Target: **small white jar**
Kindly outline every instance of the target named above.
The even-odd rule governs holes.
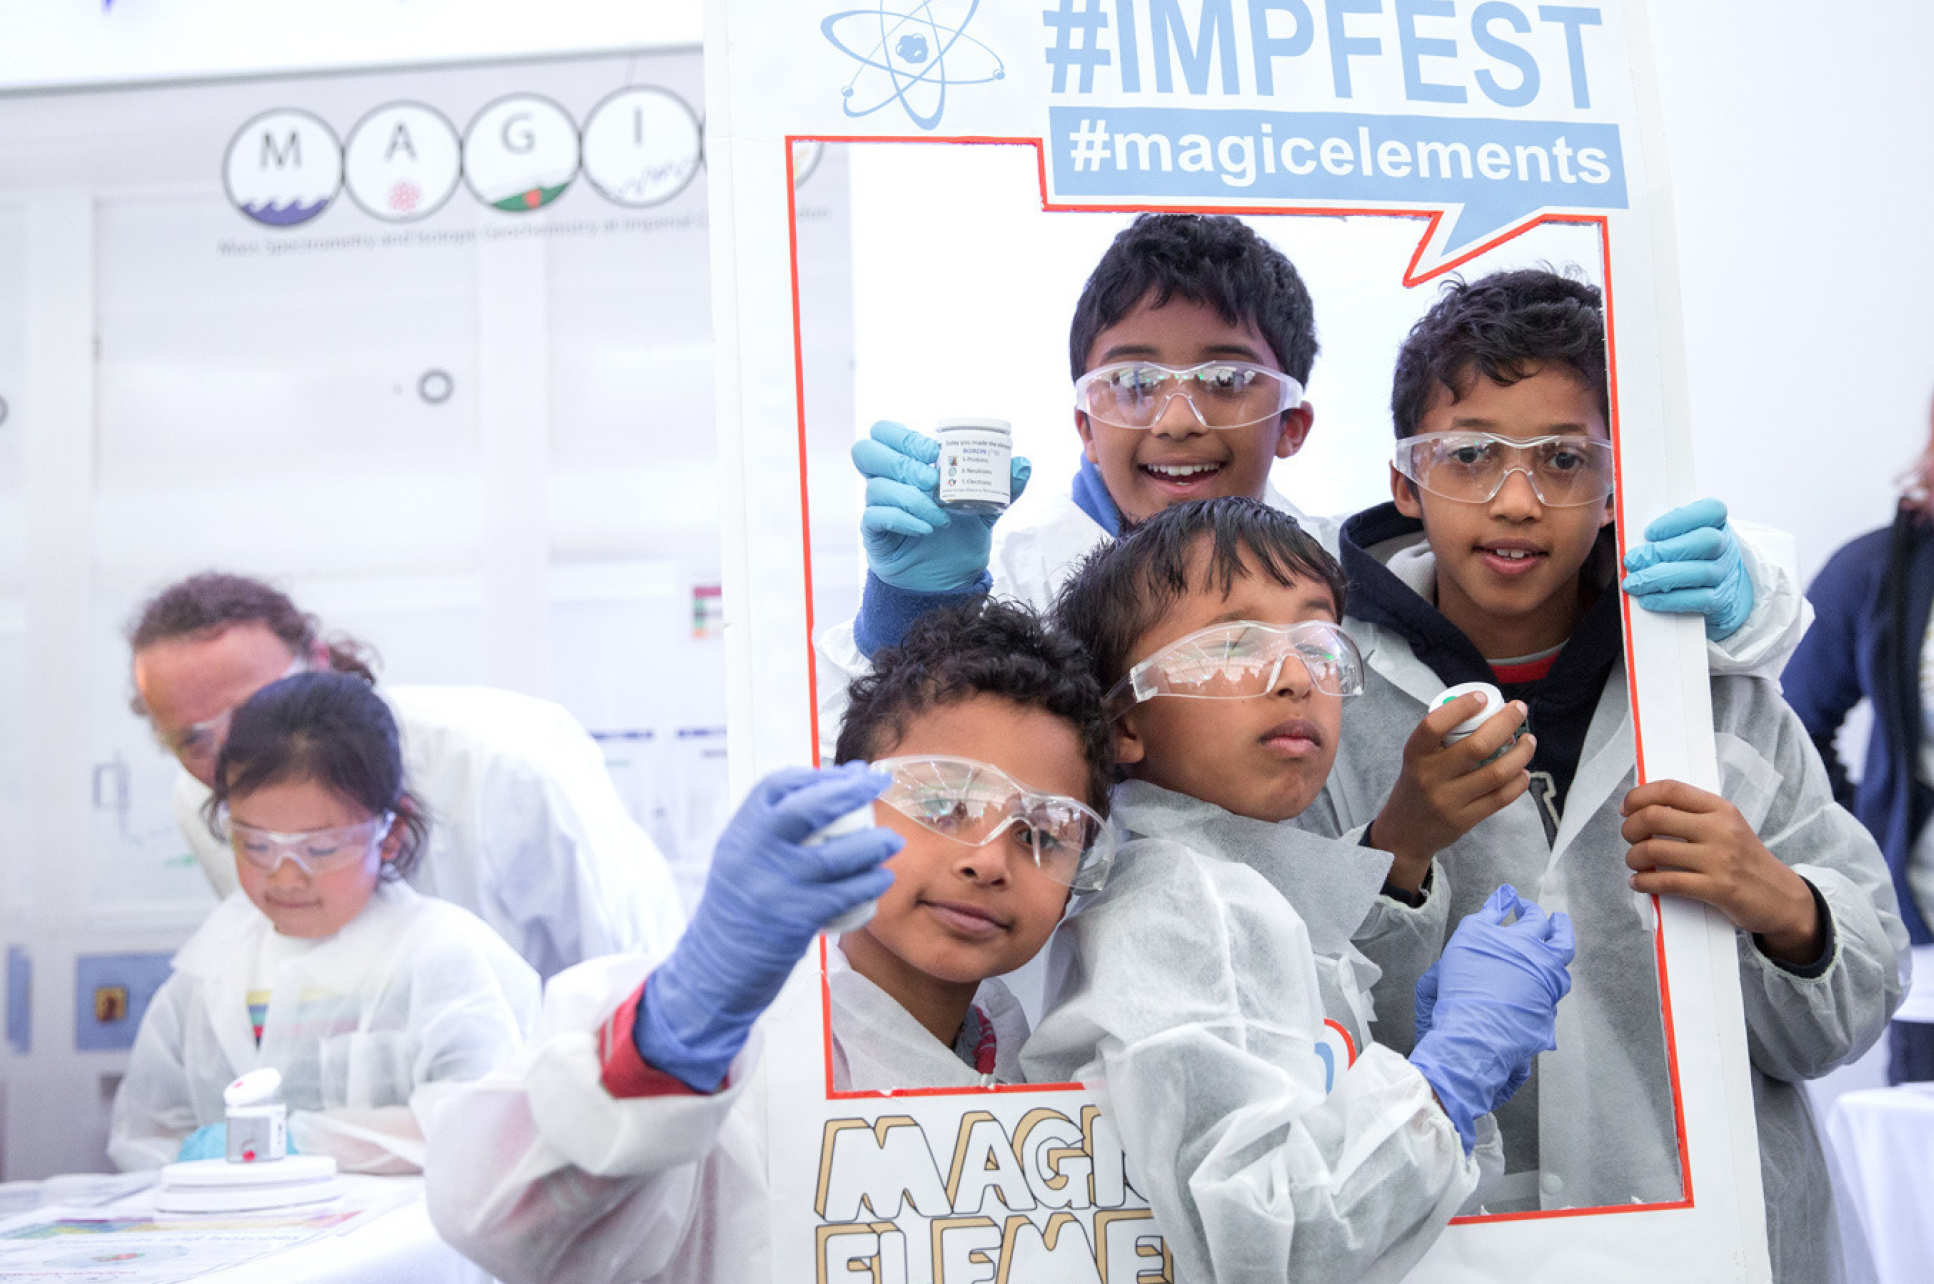
[[[984,418],[957,418],[938,421],[935,429],[940,451],[936,465],[939,475],[937,498],[943,508],[968,513],[997,514],[1008,508],[1011,497],[1010,469],[1012,453],[1012,431],[1009,421]]]

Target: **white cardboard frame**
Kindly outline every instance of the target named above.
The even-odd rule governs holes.
[[[1405,283],[1427,281],[1542,220],[1594,222],[1602,232],[1621,514],[1658,512],[1691,497],[1691,460],[1672,226],[1643,6],[1635,0],[1599,0],[1573,60],[1600,93],[1596,109],[1544,94],[1524,113],[1470,103],[1424,110],[1398,96],[1392,67],[1358,68],[1369,91],[1343,102],[1314,75],[1275,96],[1106,91],[1081,95],[1047,75],[1051,42],[1070,40],[1043,19],[1100,10],[1108,20],[1177,10],[1163,0],[1061,0],[1057,7],[912,4],[908,14],[862,14],[888,35],[921,34],[929,63],[942,41],[968,30],[1004,72],[913,103],[933,76],[888,78],[827,34],[860,11],[788,0],[712,0],[707,24],[708,133],[723,503],[729,710],[735,786],[815,751],[812,629],[810,587],[790,180],[793,139],[1033,143],[1040,148],[1043,208],[1322,211],[1428,218]],[[1030,1086],[979,1093],[830,1094],[829,1075],[773,1069],[769,1102],[774,1280],[843,1279],[1165,1279],[1167,1263],[1134,1194],[1111,1188],[1116,1156],[1081,1091]],[[1215,107],[1364,112],[1392,101],[1447,128],[1508,131],[1514,118],[1617,129],[1625,202],[1510,210],[1476,239],[1458,229],[1460,193],[1429,182],[1357,199],[1067,198],[1047,112],[1071,104],[1089,111]],[[1680,1108],[1686,1199],[1670,1205],[1512,1215],[1453,1224],[1412,1276],[1432,1280],[1494,1279],[1560,1270],[1575,1278],[1749,1280],[1769,1275],[1733,929],[1714,912],[1693,902],[1661,904],[1661,952]],[[1716,785],[1703,633],[1697,623],[1632,611],[1625,622],[1640,776]],[[824,1047],[826,1030],[817,957],[804,964],[773,1014],[772,1047]],[[1018,1146],[1034,1216],[980,1208],[982,1163]],[[1200,35],[1203,11],[1242,13],[1243,0],[1186,5]],[[1039,1179],[1058,1162],[1093,1200]],[[1474,70],[1451,55],[1428,54],[1440,79]],[[1346,33],[1384,32],[1389,15],[1375,14]],[[1547,70],[1572,51],[1546,39]],[[1463,23],[1474,6],[1458,0],[1440,6]],[[870,1179],[853,1166],[877,1153]]]

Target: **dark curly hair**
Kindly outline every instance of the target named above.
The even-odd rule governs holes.
[[[287,595],[261,580],[230,573],[210,571],[189,576],[164,588],[142,606],[126,630],[131,652],[136,653],[155,643],[181,637],[211,635],[235,624],[261,623],[287,645],[293,656],[306,656],[320,641],[327,650],[331,669],[374,682],[378,658],[372,648],[341,633],[324,639],[317,616],[300,611]],[[148,711],[138,692],[131,697],[130,706],[137,717],[148,717]]]
[[[1413,326],[1400,349],[1393,378],[1391,409],[1396,438],[1414,435],[1438,386],[1448,388],[1456,400],[1467,394],[1479,375],[1508,386],[1549,365],[1563,366],[1594,393],[1601,412],[1609,419],[1608,378],[1602,292],[1587,282],[1544,269],[1523,269],[1497,273],[1470,283],[1450,280],[1428,313]]]
[[[1346,581],[1340,564],[1288,514],[1248,497],[1222,497],[1173,505],[1088,555],[1060,591],[1051,614],[1055,626],[1085,650],[1099,687],[1106,692],[1128,672],[1135,643],[1165,617],[1179,599],[1192,592],[1213,590],[1226,595],[1237,580],[1251,573],[1242,560],[1246,552],[1265,576],[1286,587],[1300,580],[1314,580],[1329,588],[1340,620],[1344,609]],[[1208,559],[1202,579],[1193,579],[1195,557],[1206,540]]]
[[[405,822],[405,837],[395,857],[381,867],[383,878],[402,879],[415,868],[429,835],[429,817],[406,789],[398,729],[390,709],[363,676],[330,672],[309,672],[286,677],[260,689],[237,709],[215,765],[213,791],[203,810],[204,820],[215,830],[219,811],[230,798],[245,796],[265,786],[288,781],[313,781],[376,816],[389,811]]]
[[[1088,803],[1105,815],[1113,771],[1113,739],[1102,711],[1101,694],[1076,643],[1051,631],[1036,613],[1020,603],[985,599],[970,605],[934,611],[917,619],[897,646],[881,650],[872,657],[872,671],[849,687],[849,703],[836,745],[835,760],[841,763],[879,757],[900,739],[910,721],[928,709],[983,695],[999,696],[1041,710],[1068,723],[1077,733],[1088,770]]]
[[[1071,373],[1077,379],[1088,370],[1089,352],[1101,331],[1120,321],[1152,291],[1157,308],[1176,296],[1214,309],[1230,324],[1252,322],[1268,342],[1283,371],[1306,385],[1318,349],[1310,294],[1290,260],[1239,218],[1225,215],[1143,214],[1117,235],[1088,278],[1075,309],[1070,330]]]

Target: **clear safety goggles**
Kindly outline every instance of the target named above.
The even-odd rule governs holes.
[[[1266,421],[1300,405],[1305,390],[1299,381],[1279,370],[1241,361],[1216,361],[1180,368],[1149,362],[1122,362],[1101,366],[1084,373],[1075,383],[1076,408],[1106,424],[1135,429],[1149,429],[1160,421],[1172,399],[1180,395],[1201,425],[1213,429],[1237,428]]]
[[[391,811],[351,825],[292,833],[268,830],[232,819],[225,806],[217,813],[216,828],[242,860],[272,876],[285,859],[294,863],[306,876],[315,877],[361,861],[378,845],[396,819]]]
[[[1314,689],[1339,697],[1361,693],[1363,682],[1363,661],[1355,644],[1339,626],[1325,621],[1308,621],[1285,625],[1246,620],[1218,624],[1184,636],[1132,667],[1106,698],[1109,713],[1117,717],[1140,703],[1162,696],[1204,699],[1238,699],[1265,695],[1277,690],[1287,665],[1299,666]]]
[[[247,697],[212,717],[168,733],[157,726],[153,729],[157,742],[186,766],[205,765],[211,767],[225,741],[235,712],[246,701]],[[299,657],[273,681],[278,681],[308,670],[308,662]]]
[[[1541,505],[1570,508],[1602,501],[1614,490],[1614,456],[1610,442],[1573,433],[1513,439],[1490,433],[1465,431],[1423,434],[1398,441],[1392,458],[1396,470],[1430,493],[1459,502],[1487,503],[1498,494],[1510,472],[1524,473]]]
[[[892,757],[870,764],[876,770],[889,773],[893,781],[877,799],[929,831],[968,846],[981,847],[1004,836],[1030,854],[1037,868],[1054,882],[1082,891],[1096,890],[1102,885],[1114,854],[1113,834],[1102,816],[1075,798],[1029,790],[998,768],[978,760],[947,756]]]

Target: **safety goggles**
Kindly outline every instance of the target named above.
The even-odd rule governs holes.
[[[394,822],[394,813],[388,812],[351,825],[292,833],[264,829],[231,819],[225,806],[216,814],[216,832],[227,839],[239,859],[272,876],[285,859],[292,862],[306,875],[313,878],[361,861],[375,848]]]
[[[186,766],[205,765],[211,767],[225,741],[236,710],[246,701],[247,697],[208,719],[167,733],[157,726],[153,730],[157,742]],[[278,681],[308,670],[308,662],[299,657],[273,681]]]
[[[1147,430],[1159,422],[1175,396],[1186,401],[1199,424],[1212,429],[1236,428],[1269,420],[1301,404],[1304,389],[1300,382],[1281,371],[1248,362],[1216,361],[1180,368],[1149,362],[1123,362],[1101,366],[1084,373],[1075,383],[1076,408],[1093,418],[1118,427]]]
[[[1353,641],[1339,626],[1322,620],[1280,625],[1244,620],[1214,625],[1182,637],[1131,668],[1107,695],[1107,711],[1116,718],[1140,703],[1162,696],[1204,699],[1237,699],[1265,695],[1277,690],[1287,665],[1300,666],[1312,688],[1339,697],[1361,693],[1363,681],[1363,660]]]
[[[1030,854],[1037,868],[1054,882],[1085,892],[1100,888],[1115,854],[1112,832],[1099,813],[1074,798],[1028,790],[998,768],[978,760],[947,756],[892,757],[871,764],[874,769],[890,774],[892,782],[878,799],[929,831],[971,847],[984,846],[1004,836]]]
[[[1397,471],[1430,493],[1459,502],[1487,503],[1497,495],[1511,472],[1523,472],[1541,504],[1554,507],[1573,507],[1603,501],[1614,489],[1614,458],[1611,443],[1579,434],[1555,434],[1532,438],[1509,438],[1490,433],[1465,431],[1423,434],[1398,441],[1392,460]]]

